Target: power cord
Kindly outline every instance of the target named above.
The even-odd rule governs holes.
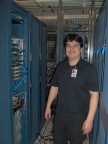
[[[51,135],[45,136],[42,135],[44,134],[47,127],[50,121],[51,120],[49,120],[42,134],[39,133],[38,136],[40,136],[40,140],[38,137],[39,142],[38,140],[38,143],[35,144],[41,144],[42,141],[44,144],[48,144],[44,141],[47,141],[51,143],[52,144],[51,142],[53,142],[53,139],[48,137]]]

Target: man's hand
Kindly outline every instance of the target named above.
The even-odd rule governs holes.
[[[82,131],[83,129],[83,134],[87,134],[92,130],[93,122],[96,110],[98,105],[99,93],[98,92],[90,91],[89,90],[90,94],[91,97],[90,98],[89,110],[87,118],[83,124]]]
[[[58,87],[51,86],[49,94],[46,108],[45,113],[45,119],[48,120],[51,118],[51,108],[50,108],[52,103],[56,97],[58,93]]]
[[[83,129],[83,134],[88,134],[92,129],[93,123],[94,122],[86,119],[83,124],[82,131]]]
[[[45,119],[48,120],[51,118],[51,109],[50,108],[46,108],[45,113]]]

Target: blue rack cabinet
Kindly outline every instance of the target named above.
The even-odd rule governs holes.
[[[0,72],[0,94],[1,92],[0,101],[0,143],[5,144],[33,144],[45,121],[44,116],[45,103],[46,95],[46,26],[37,19],[15,3],[11,0],[1,0],[0,3],[0,67],[1,65]],[[17,67],[17,72],[16,70]]]
[[[29,97],[28,93],[29,89],[29,85],[28,84],[29,80],[26,75],[28,70],[27,71],[28,63],[27,65],[28,53],[28,13],[21,8],[13,2],[9,0],[1,0],[0,3],[0,45],[1,53],[0,51],[1,57],[0,55],[1,64],[0,75],[1,73],[0,84],[0,93],[1,91],[0,101],[0,143],[4,144],[8,143],[9,144],[15,144],[19,143],[21,144],[25,143],[27,144],[29,143],[29,139],[28,134],[29,133],[28,129],[29,125],[28,120],[28,105],[29,107],[28,101],[28,97]],[[15,60],[16,61],[15,57],[17,56],[13,56],[12,39],[13,39],[14,43],[16,40],[16,46],[20,48],[18,41],[22,39],[23,47],[27,47],[25,48],[25,52],[22,53],[26,56],[24,56],[24,61],[22,65],[25,67],[18,76],[21,78],[15,79],[13,77],[13,71],[12,66],[16,63],[12,62]],[[21,102],[18,108],[18,104],[13,110],[13,91],[15,94],[15,91],[20,92],[21,96],[20,95],[21,100],[22,104]],[[17,20],[14,21],[15,23],[13,25],[12,15],[13,13],[21,16],[24,21],[24,25],[17,22]],[[19,57],[21,58],[21,51]],[[26,102],[26,107],[25,104],[25,100]],[[21,59],[19,60],[21,63]],[[18,113],[19,110],[19,115]]]
[[[30,107],[29,113],[30,115],[29,119],[30,123],[30,144],[33,143],[36,138],[41,130],[42,127],[45,121],[44,114],[45,107],[46,91],[46,48],[47,44],[46,33],[46,25],[44,24],[35,17],[33,15],[29,14],[29,30],[30,36],[29,40],[30,54],[29,53],[30,60],[29,64],[30,74],[30,86],[31,84],[30,91],[30,97],[29,101]]]
[[[12,82],[13,80],[12,87],[12,97],[14,98],[13,96],[19,95],[19,96],[21,100],[21,105],[15,112],[14,110],[13,117],[14,135],[14,143],[16,143],[25,144],[23,143],[29,144],[29,136],[28,138],[29,132],[29,94],[30,88],[29,75],[29,40],[28,42],[29,36],[29,30],[28,32],[29,26],[29,16],[28,12],[23,9],[15,3],[11,3],[12,7],[12,23],[11,27],[12,31],[11,36],[11,53],[12,59]],[[18,52],[17,56],[14,56],[13,54],[14,50],[13,50],[14,48],[16,53],[17,51],[16,49],[18,49]],[[18,68],[19,74],[17,73],[16,72],[16,68]],[[17,79],[16,75],[20,75],[19,76]],[[16,60],[18,60],[17,63],[16,62],[15,64]],[[14,74],[15,72],[15,76]],[[15,105],[14,107],[16,107]]]
[[[40,65],[41,71],[40,73],[41,77],[40,81],[41,83],[40,87],[41,85],[40,93],[41,91],[40,96],[40,103],[41,101],[40,106],[40,130],[45,122],[44,114],[46,103],[46,63],[47,49],[47,34],[46,25],[44,23],[40,22],[40,40],[41,50]]]
[[[12,103],[12,98],[11,93],[12,95],[12,91],[11,66],[11,1],[9,0],[0,0],[0,143],[3,144],[13,144],[13,120]]]
[[[31,87],[30,90],[30,120],[29,118],[30,124],[30,143],[33,143],[37,136],[39,132],[39,106],[40,90],[40,21],[33,16],[31,15],[29,15],[29,21],[30,37],[29,41],[30,47],[30,83]]]
[[[99,83],[99,96],[100,94],[98,108],[96,113],[94,121],[92,133],[91,131],[89,139],[90,140],[89,144],[108,144],[108,136],[107,138],[108,130],[108,103],[107,105],[108,99],[108,29],[108,0],[105,0],[101,11],[97,21],[96,23],[95,30],[95,35],[94,40],[95,38],[94,49],[93,62],[96,69],[98,73]],[[101,26],[101,30],[100,28]]]

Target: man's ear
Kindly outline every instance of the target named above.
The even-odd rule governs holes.
[[[81,46],[80,51],[82,54],[83,47],[82,48]]]

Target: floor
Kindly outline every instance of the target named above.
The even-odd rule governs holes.
[[[53,144],[54,143],[53,140],[52,131],[51,133],[52,129],[52,119],[50,120],[45,122],[45,123],[40,133],[40,134],[34,143],[35,144]],[[86,140],[82,143],[85,144],[89,144],[87,140]],[[68,144],[70,144],[69,142]]]

